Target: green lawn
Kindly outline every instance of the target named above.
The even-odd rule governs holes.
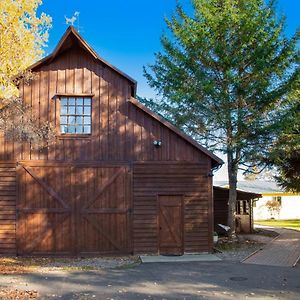
[[[255,224],[263,225],[268,226],[277,227],[281,227],[293,229],[298,230],[300,231],[300,220],[263,220],[261,221],[255,221]]]

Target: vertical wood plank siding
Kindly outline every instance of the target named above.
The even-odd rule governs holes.
[[[130,228],[130,211],[131,203],[128,188],[128,166],[92,166],[60,164],[48,166],[37,165],[33,164],[18,166],[18,173],[20,185],[20,193],[17,207],[19,216],[17,221],[19,229],[18,240],[18,255],[78,255],[82,256],[104,254],[102,253],[126,254],[131,253],[131,236],[128,232]],[[10,214],[15,218],[15,211]],[[5,217],[9,216],[6,210]]]
[[[202,161],[206,156],[166,127],[132,104],[127,102],[131,95],[130,93],[131,83],[109,68],[97,62],[83,50],[79,48],[73,48],[62,54],[50,64],[34,71],[35,76],[30,85],[22,84],[20,90],[26,104],[30,104],[37,122],[42,123],[48,121],[54,126],[59,134],[59,98],[54,98],[56,93],[90,93],[94,95],[92,101],[92,135],[87,137],[71,137],[58,135],[55,144],[46,149],[40,151],[33,149],[26,143],[18,147],[7,141],[1,143],[0,160],[42,160],[71,161],[94,161],[98,160],[129,161]],[[153,140],[162,140],[162,147],[156,149],[153,144]]]
[[[184,252],[207,252],[211,250],[210,245],[210,238],[209,227],[211,226],[212,216],[210,211],[208,183],[209,178],[207,177],[208,164],[170,163],[135,163],[133,170],[133,179],[134,185],[133,189],[134,199],[134,216],[133,221],[134,249],[135,253],[158,253],[158,195],[182,195],[184,198]]]

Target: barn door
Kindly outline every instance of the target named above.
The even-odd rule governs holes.
[[[131,252],[130,207],[130,201],[129,180],[130,180],[128,167],[123,166],[117,166],[113,167],[89,168],[77,168],[76,180],[80,183],[85,179],[90,183],[86,185],[84,190],[78,191],[79,196],[78,207],[78,251],[80,255],[94,255],[104,253],[126,254]]]
[[[17,204],[17,251],[18,255],[30,255],[41,254],[45,255],[54,253],[60,255],[69,255],[73,254],[72,242],[72,234],[74,219],[72,216],[72,204],[70,182],[70,169],[62,167],[49,167],[27,166],[19,165],[17,171],[19,188]]]
[[[163,255],[179,255],[183,254],[183,228],[182,195],[160,195],[158,201],[159,199],[159,253]]]
[[[130,185],[130,174],[128,168],[124,166],[95,166],[91,167],[75,165],[62,165],[36,166],[18,166],[19,195],[17,203],[17,249],[19,255],[53,255],[94,255],[104,253],[126,254],[131,252],[131,229],[130,216],[131,198],[129,189]]]

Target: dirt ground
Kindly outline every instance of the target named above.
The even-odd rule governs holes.
[[[0,299],[13,300],[21,299],[23,300],[38,299],[38,292],[36,291],[31,291],[25,290],[27,291],[22,291],[15,289],[16,290],[4,289],[0,289]]]
[[[225,237],[220,237],[218,242],[215,246],[216,255],[224,260],[240,262],[253,253],[258,250],[263,248],[265,244],[266,244],[279,235],[275,231],[263,229],[256,229],[254,233],[250,234],[238,234],[236,240],[232,241]]]
[[[215,254],[223,260],[233,261],[238,262],[240,262],[253,253],[258,250],[262,248],[264,245],[263,243],[249,240],[244,240],[242,241],[231,242],[225,241],[220,243],[215,246],[216,253]]]
[[[9,275],[32,274],[36,273],[45,274],[57,271],[88,271],[104,269],[125,268],[129,268],[139,264],[140,262],[138,256],[126,256],[124,257],[107,257],[85,258],[36,258],[30,257],[26,258],[18,257],[0,257],[0,275]],[[0,283],[0,300],[24,300],[39,299],[38,291],[34,290],[24,290],[1,288],[1,280]]]
[[[122,268],[130,267],[140,263],[139,256],[125,256],[123,257],[104,257],[82,258],[55,258],[19,257],[0,257],[0,274],[4,275],[11,274],[19,274],[36,272],[40,272],[42,273],[51,271],[64,270],[85,271],[101,269]]]

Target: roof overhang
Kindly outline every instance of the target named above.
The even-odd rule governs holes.
[[[252,193],[254,192],[248,192],[241,190],[237,189],[237,200],[248,200],[253,199],[262,198],[262,194]],[[229,188],[227,187],[213,186],[213,189],[216,190],[220,190],[225,191],[229,193]]]

